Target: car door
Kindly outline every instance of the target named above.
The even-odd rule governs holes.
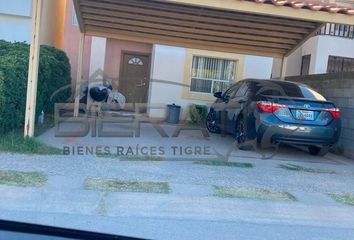
[[[220,127],[223,131],[227,130],[227,126],[229,125],[226,115],[227,117],[227,106],[231,98],[232,99],[233,98],[238,89],[241,85],[241,83],[237,83],[228,89],[222,96],[214,105],[214,109],[217,113],[217,116]]]
[[[247,95],[249,91],[249,87],[247,82],[242,82],[242,83],[235,93],[226,104],[225,108],[226,128],[228,132],[234,132],[236,124],[236,120],[242,109],[244,104],[247,102]]]

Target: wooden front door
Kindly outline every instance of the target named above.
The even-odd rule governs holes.
[[[150,63],[150,59],[149,55],[143,54],[127,53],[123,53],[120,76],[119,85],[119,90],[126,98],[126,102],[128,107],[131,103],[147,103],[148,98],[149,80]],[[129,110],[134,110],[132,109],[126,109]]]

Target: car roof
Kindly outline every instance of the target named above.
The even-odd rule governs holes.
[[[248,79],[244,79],[240,81],[255,82],[260,82],[264,83],[265,82],[274,83],[278,83],[282,84],[283,83],[287,83],[297,85],[304,85],[301,83],[293,82],[284,80],[270,79],[258,79],[246,78]]]

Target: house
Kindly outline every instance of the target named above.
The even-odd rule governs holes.
[[[90,75],[99,69],[103,70],[104,76],[111,81],[114,89],[124,94],[130,103],[166,104],[173,103],[182,105],[185,117],[187,106],[192,103],[207,104],[213,100],[213,92],[223,90],[231,83],[246,77],[270,78],[273,58],[281,59],[280,76],[284,80],[288,56],[298,49],[301,44],[315,33],[322,24],[328,22],[335,24],[352,24],[354,9],[319,2],[276,0],[270,2],[254,0],[249,1],[217,0],[210,1],[192,0],[153,0],[149,1],[127,0],[98,2],[90,0],[73,0],[74,6],[67,4],[66,13],[71,12],[65,19],[72,27],[64,38],[74,36],[73,32],[76,23],[79,37],[64,42],[64,47],[72,60],[75,83],[75,93],[74,116],[78,116],[79,108],[81,81],[90,81]],[[164,117],[164,109],[147,110],[149,117]],[[36,68],[30,78],[29,87],[36,84]],[[35,0],[39,9],[42,0]],[[32,57],[30,62],[36,63],[38,59]],[[75,8],[76,19],[71,7]],[[33,48],[36,49],[37,43],[33,42]],[[33,97],[27,102],[33,104]],[[29,121],[29,125],[34,125],[33,121]],[[32,97],[36,94],[33,88]],[[32,110],[27,114],[33,114]]]
[[[306,41],[295,51],[288,57],[288,61],[286,73],[286,76],[293,76],[330,73],[354,71],[354,21],[351,25],[328,23],[324,24],[315,34],[315,35]],[[334,0],[333,2],[340,6],[352,8],[354,7],[354,1],[348,0]],[[272,73],[272,77],[276,78],[280,76],[279,60],[275,58]]]
[[[106,78],[112,81],[113,89],[122,93],[127,98],[127,102],[146,103],[155,106],[161,104],[176,104],[182,106],[182,119],[186,119],[189,104],[197,104],[206,105],[214,102],[213,92],[225,90],[231,83],[246,78],[270,78],[274,58],[268,57],[256,56],[185,48],[156,44],[145,43],[107,38],[87,36],[85,40],[82,79],[87,80],[98,70],[102,69]],[[78,47],[80,32],[75,11],[72,0],[67,0],[65,22],[64,49],[69,57],[72,67],[72,79],[76,79]],[[165,118],[165,109],[148,109],[149,118]],[[207,70],[202,73],[201,69]]]
[[[33,0],[0,0],[0,39],[12,42],[24,42],[31,43],[32,23],[32,6]],[[65,1],[57,0],[52,0],[48,1],[44,1],[42,8],[42,19],[40,29],[40,44],[44,44],[54,46],[61,49],[63,48],[64,32],[64,21]]]
[[[188,116],[188,105],[193,104],[208,105],[214,101],[213,93],[217,91],[223,91],[233,82],[246,78],[259,78],[264,79],[280,77],[281,65],[281,59],[268,57],[185,48],[156,44],[143,43],[102,37],[95,37],[87,36],[85,42],[82,78],[87,81],[93,73],[99,69],[103,70],[105,77],[112,82],[114,90],[120,92],[126,96],[128,102],[148,103],[152,106],[172,103],[182,106],[182,120]],[[322,73],[327,71],[327,61],[331,62],[328,70],[333,72],[330,68],[339,69],[336,65],[342,58],[346,65],[354,62],[354,51],[347,51],[354,48],[354,26],[339,24],[327,23],[317,32],[315,36],[310,38],[288,57],[285,75],[290,76],[304,74]],[[64,48],[72,62],[72,78],[75,79],[78,51],[77,45],[79,41],[79,28],[77,18],[72,0],[67,0],[64,42]],[[147,111],[150,118],[165,118],[165,109],[155,108]],[[353,3],[340,3],[350,7]],[[332,35],[337,36],[344,39],[335,39]],[[334,46],[329,49],[323,46]],[[129,62],[135,60],[135,65]],[[222,74],[226,69],[226,73]]]

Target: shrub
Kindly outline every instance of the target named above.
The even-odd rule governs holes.
[[[0,129],[0,134],[6,133],[14,129],[20,128],[24,125],[27,84],[28,65],[29,53],[29,45],[25,43],[11,43],[0,40]],[[65,102],[70,96],[70,88],[57,94],[51,99],[52,94],[61,87],[71,84],[70,69],[69,60],[64,52],[49,46],[41,46],[40,51],[39,74],[37,92],[36,117],[43,110],[46,114],[54,112],[54,102]]]
[[[198,124],[202,125],[205,123],[208,111],[208,107],[203,105],[199,105],[193,104],[189,106],[189,111],[190,119],[192,124]]]

